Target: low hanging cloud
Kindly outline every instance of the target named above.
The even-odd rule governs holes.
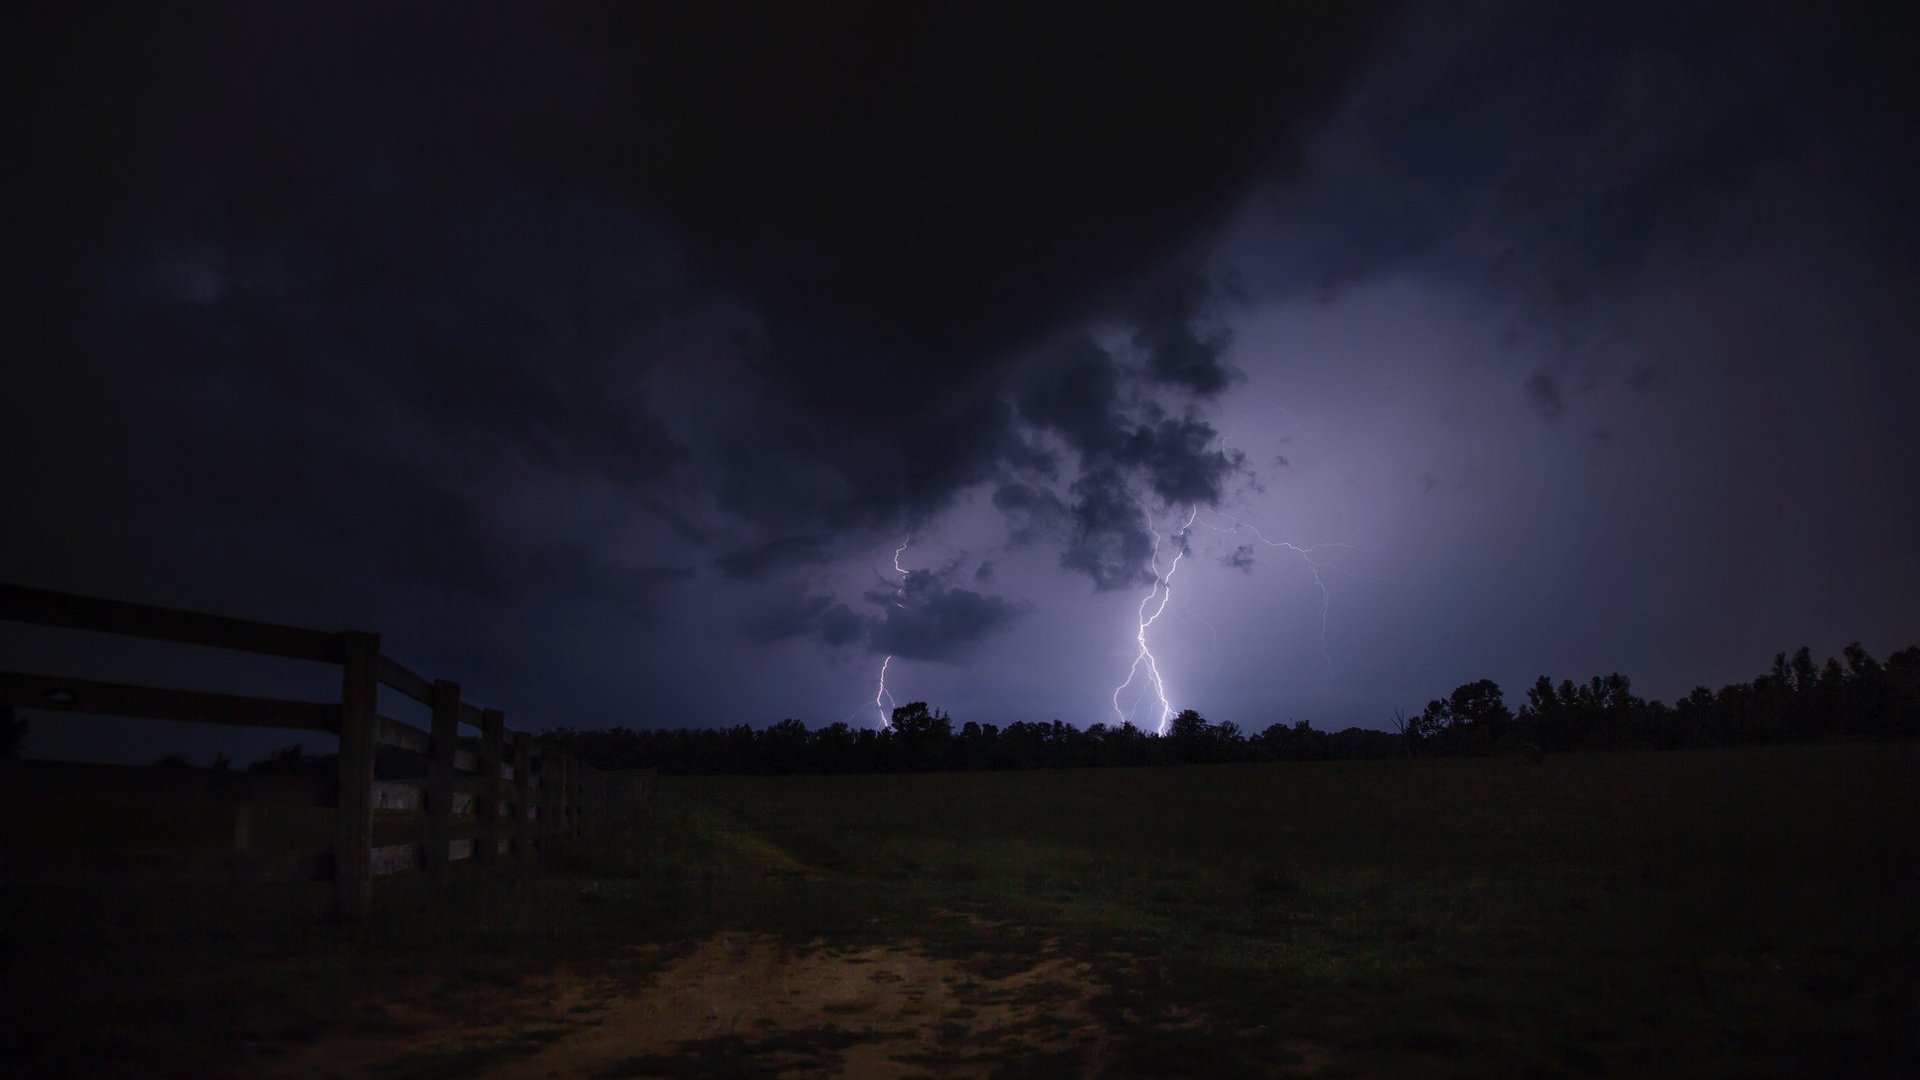
[[[834,647],[853,645],[865,641],[869,630],[869,620],[830,595],[802,595],[788,597],[760,613],[748,626],[749,640],[764,644],[799,637],[811,637]]]
[[[1145,354],[1148,375],[1158,383],[1179,387],[1201,397],[1216,397],[1238,379],[1238,373],[1223,361],[1231,337],[1223,327],[1207,327],[1201,322],[1205,305],[1214,293],[1207,279],[1198,272],[1178,275],[1148,294],[1135,309],[1136,328],[1132,336],[1133,346]]]
[[[1063,567],[1086,574],[1101,591],[1131,586],[1148,579],[1153,547],[1147,513],[1124,476],[1111,468],[1085,475],[1073,484],[1073,533],[1060,561]]]
[[[1031,605],[953,585],[939,571],[917,570],[909,573],[899,593],[868,592],[865,597],[871,603],[882,605],[883,614],[869,624],[868,639],[873,650],[909,659],[944,661],[962,660],[977,644],[1010,627],[1028,612]]]
[[[995,493],[995,505],[1009,515],[1012,540],[1025,543],[1064,514],[1065,540],[1060,565],[1086,575],[1098,590],[1132,587],[1151,580],[1155,535],[1151,503],[1162,507],[1217,506],[1233,477],[1250,474],[1243,454],[1220,445],[1219,432],[1200,410],[1239,377],[1227,360],[1232,336],[1204,322],[1204,310],[1216,291],[1204,276],[1185,274],[1152,291],[1128,314],[1134,355],[1117,355],[1088,336],[1076,336],[1038,364],[1015,398],[1019,420],[1062,447],[1077,469],[1064,498],[1034,481],[1010,482]],[[1169,395],[1186,397],[1186,406],[1176,414],[1163,402]]]
[[[760,581],[830,563],[851,539],[934,519],[965,493],[1042,472],[1019,414],[1020,356],[1071,327],[1124,312],[1146,383],[1207,399],[1233,381],[1205,315],[1216,291],[1190,271],[1168,272],[1270,162],[1296,162],[1302,140],[1362,64],[1380,26],[1375,10],[1267,5],[1204,11],[1171,23],[1149,12],[1103,11],[1100,34],[1068,11],[905,7],[878,21],[858,11],[548,8],[482,2],[463,15],[461,49],[437,49],[441,19],[414,7],[385,8],[375,20],[317,22],[283,6],[234,3],[133,13],[109,34],[88,16],[52,7],[24,17],[23,120],[42,151],[16,169],[23,232],[7,254],[39,290],[17,329],[29,369],[17,423],[0,442],[73,476],[37,486],[51,510],[23,553],[43,581],[82,579],[97,561],[64,552],[95,504],[141,497],[127,476],[61,446],[127,445],[161,460],[163,479],[236,516],[260,506],[244,478],[201,469],[171,433],[194,429],[214,463],[261,461],[305,483],[356,453],[373,459],[398,496],[417,485],[486,517],[501,477],[533,473],[619,501],[620,528],[583,529],[569,544],[645,534],[650,565],[712,560],[723,577]],[[305,508],[279,532],[241,541],[286,566],[314,561],[279,538],[353,514],[352,504]],[[214,581],[201,548],[182,542],[159,554],[167,578]],[[1112,162],[1144,151],[1181,168],[1115,171]],[[75,417],[66,403],[105,398],[113,408]]]
[[[1029,545],[1050,537],[1065,537],[1069,522],[1069,507],[1058,495],[1042,487],[1016,480],[1001,485],[992,495],[992,504],[1007,520],[1009,541],[1017,546]]]
[[[918,660],[956,662],[965,659],[978,645],[1013,626],[1032,609],[1030,604],[958,585],[962,562],[956,561],[943,567],[911,570],[897,587],[872,589],[861,595],[867,610],[858,610],[830,594],[803,594],[790,597],[763,611],[750,627],[750,639],[764,644],[803,636],[836,648],[851,647]],[[991,579],[990,563],[984,563],[972,576],[976,584]]]
[[[1522,390],[1528,404],[1540,415],[1550,421],[1557,420],[1566,412],[1566,404],[1559,378],[1551,372],[1540,370],[1533,373],[1523,384]]]
[[[714,560],[725,576],[737,580],[758,580],[788,566],[818,561],[824,557],[825,545],[819,538],[808,536],[783,536],[757,544],[728,551]]]
[[[1136,297],[1119,318],[1120,344],[1109,347],[1082,331],[1013,372],[995,405],[963,408],[967,422],[948,425],[958,415],[930,414],[915,429],[928,448],[926,469],[912,459],[888,461],[885,449],[849,435],[846,458],[863,463],[826,470],[827,494],[809,502],[841,508],[841,518],[878,529],[898,520],[928,520],[965,485],[990,483],[992,506],[1004,516],[1011,545],[1059,543],[1061,566],[1086,575],[1098,590],[1132,587],[1151,579],[1155,508],[1217,506],[1235,476],[1251,476],[1243,454],[1225,447],[1204,411],[1241,376],[1228,360],[1232,336],[1209,315],[1225,294],[1204,275],[1184,270]],[[723,574],[754,581],[792,567],[826,561],[834,550],[824,533],[788,533],[727,549],[717,560]],[[732,482],[776,486],[787,492],[812,490],[806,476],[796,475],[806,460],[787,457],[759,471],[734,469]],[[901,503],[900,467],[923,479],[904,490],[917,493]],[[795,505],[786,524],[807,522],[812,510]],[[734,448],[741,454],[757,453],[750,441]],[[887,411],[881,421],[898,427]]]
[[[1249,545],[1242,544],[1235,547],[1231,552],[1220,559],[1221,565],[1230,569],[1236,570],[1249,575],[1256,565],[1253,547]]]

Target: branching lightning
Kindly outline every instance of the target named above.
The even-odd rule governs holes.
[[[888,690],[886,680],[892,657],[890,653],[885,658],[879,673],[874,704],[878,717],[878,728],[885,729],[890,722],[890,712],[895,706],[895,700]],[[912,538],[908,537],[893,553],[893,567],[901,576],[901,583],[896,592],[895,608],[905,609],[906,585],[909,573],[900,563],[900,559],[905,550],[911,546]]]
[[[1346,542],[1326,542],[1302,546],[1290,542],[1270,540],[1253,524],[1218,511],[1211,511],[1232,524],[1230,529],[1205,524],[1201,527],[1224,533],[1237,533],[1243,529],[1261,543],[1270,547],[1285,549],[1297,555],[1308,569],[1322,600],[1320,619],[1320,639],[1323,661],[1331,663],[1328,641],[1328,619],[1330,607],[1330,594],[1323,575],[1323,568],[1340,569],[1315,556],[1329,550],[1356,550],[1358,545]]]
[[[1219,647],[1219,635],[1217,630],[1210,621],[1201,616],[1188,605],[1183,604],[1181,611],[1189,618],[1199,623],[1207,629],[1209,637],[1209,650],[1217,655]]]
[[[1135,681],[1144,666],[1146,673],[1141,698],[1150,690],[1158,699],[1161,711],[1156,730],[1164,735],[1167,723],[1175,714],[1167,694],[1164,682],[1148,641],[1148,631],[1171,602],[1173,578],[1187,549],[1187,537],[1199,512],[1197,505],[1190,510],[1188,519],[1174,535],[1179,545],[1164,577],[1160,575],[1158,559],[1162,542],[1161,534],[1152,526],[1151,513],[1147,513],[1148,527],[1154,538],[1154,546],[1150,566],[1154,576],[1153,584],[1139,605],[1136,638],[1138,650],[1126,678],[1113,692],[1113,709],[1122,724],[1129,721],[1131,714],[1120,705],[1121,694]],[[1139,697],[1134,704],[1137,711]]]

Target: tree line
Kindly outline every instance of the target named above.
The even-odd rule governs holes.
[[[1158,765],[1184,763],[1320,760],[1501,753],[1537,754],[1602,749],[1707,747],[1824,739],[1910,738],[1920,734],[1920,646],[1894,652],[1881,664],[1856,643],[1817,666],[1807,649],[1777,654],[1769,671],[1750,682],[1729,684],[1716,691],[1700,686],[1671,706],[1634,695],[1627,677],[1616,672],[1580,683],[1540,676],[1516,711],[1508,706],[1498,683],[1485,679],[1465,683],[1412,716],[1394,716],[1391,729],[1317,730],[1306,720],[1247,733],[1231,721],[1211,722],[1192,709],[1179,713],[1163,735],[1125,723],[1077,728],[1060,722],[956,723],[944,712],[917,701],[895,708],[885,729],[854,728],[843,722],[815,729],[791,718],[766,727],[555,729],[539,737],[602,769],[656,768],[669,773],[851,773]]]
[[[1187,709],[1173,718],[1164,735],[1129,724],[1074,727],[1059,721],[956,725],[947,714],[920,701],[897,707],[885,729],[854,728],[843,722],[812,730],[793,718],[766,727],[554,729],[538,737],[601,769],[657,768],[668,773],[847,773],[1161,765],[1187,763],[1326,760],[1503,753],[1538,754],[1604,749],[1667,749],[1841,739],[1920,738],[1920,645],[1898,650],[1880,663],[1856,642],[1819,665],[1806,648],[1776,655],[1767,673],[1713,690],[1699,686],[1670,706],[1634,695],[1627,677],[1616,672],[1580,683],[1541,676],[1527,690],[1517,710],[1509,707],[1500,686],[1488,678],[1466,683],[1412,715],[1397,714],[1387,730],[1351,727],[1338,731],[1317,730],[1307,721],[1273,724],[1254,734]],[[249,772],[329,774],[334,755],[310,754],[296,744],[247,767]],[[0,709],[0,756],[14,757],[26,730],[25,719]],[[393,769],[406,769],[416,756],[383,747]],[[186,764],[172,754],[161,764]],[[231,767],[222,755],[214,768]]]

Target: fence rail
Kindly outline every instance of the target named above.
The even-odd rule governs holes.
[[[642,776],[602,772],[505,725],[505,713],[463,700],[458,683],[422,676],[381,651],[379,636],[362,632],[325,632],[0,583],[0,620],[161,640],[326,663],[341,668],[341,695],[334,701],[281,700],[0,671],[0,711],[70,712],[330,733],[339,739],[333,790],[317,801],[332,813],[330,866],[336,910],[345,917],[363,920],[370,909],[374,877],[420,870],[443,882],[453,861],[525,861],[542,847],[582,841],[637,812]],[[377,712],[381,684],[429,708],[432,722],[428,731]],[[383,746],[425,759],[425,776],[381,778],[377,768]],[[255,805],[242,796],[236,805],[235,845],[246,845]]]

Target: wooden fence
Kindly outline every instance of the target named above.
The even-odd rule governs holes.
[[[339,700],[299,702],[0,671],[0,712],[27,709],[332,733],[338,737],[337,777],[318,798],[333,816],[329,865],[339,914],[361,920],[369,911],[374,877],[417,869],[444,883],[453,861],[525,861],[540,847],[578,841],[636,813],[643,777],[602,772],[506,727],[504,713],[463,701],[458,683],[418,675],[382,652],[378,635],[361,632],[324,632],[17,586],[0,584],[0,620],[140,637],[338,665],[342,676]],[[430,731],[378,714],[377,686],[385,685],[431,709]],[[395,747],[425,758],[425,778],[379,779],[375,770],[381,747]],[[375,844],[375,817],[400,825],[405,842]],[[235,826],[242,841],[247,827],[244,813]],[[462,740],[462,727],[478,733]]]

